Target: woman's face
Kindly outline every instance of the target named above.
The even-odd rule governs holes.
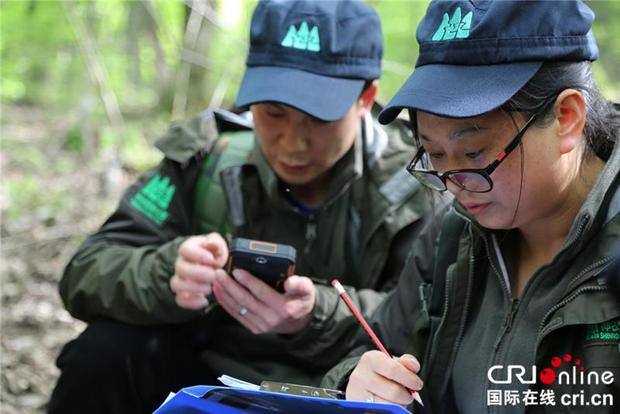
[[[448,189],[465,209],[484,227],[498,229],[518,228],[554,214],[558,206],[567,195],[568,177],[574,174],[565,174],[569,164],[564,161],[558,148],[554,121],[548,126],[541,128],[536,125],[531,125],[522,138],[521,145],[509,154],[491,175],[493,189],[486,193],[474,193],[461,189],[448,180]],[[462,119],[444,118],[421,112],[417,113],[417,124],[421,142],[432,164],[432,169],[442,172],[457,169],[483,169],[495,160],[526,122],[526,115],[519,113],[509,114],[499,111],[475,117]]]

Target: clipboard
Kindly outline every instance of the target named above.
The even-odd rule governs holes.
[[[302,395],[286,394],[260,390],[250,390],[238,388],[215,386],[193,386],[182,389],[155,411],[154,414],[282,414],[290,413],[305,414],[337,413],[342,414],[411,414],[399,405],[384,403],[376,403],[301,396]]]

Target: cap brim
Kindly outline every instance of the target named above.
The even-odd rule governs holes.
[[[281,103],[298,109],[312,116],[325,121],[335,121],[346,115],[361,93],[365,80],[328,77],[287,67],[265,66],[247,67],[243,78],[235,104],[239,107],[246,107],[253,104],[264,102],[272,102]]]
[[[457,65],[431,64],[417,67],[405,83],[385,107],[379,116],[379,121],[385,125],[395,119],[403,108],[409,108],[445,117],[458,118],[473,117],[496,109],[505,103],[531,79],[541,66],[543,62],[522,62],[518,63],[468,66]]]

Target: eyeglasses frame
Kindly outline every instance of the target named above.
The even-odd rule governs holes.
[[[478,193],[484,193],[492,191],[493,187],[493,182],[490,176],[499,166],[502,162],[519,144],[529,128],[545,110],[550,103],[554,102],[559,94],[555,94],[548,97],[535,111],[515,136],[493,161],[484,168],[480,169],[456,169],[447,171],[443,173],[432,170],[420,170],[414,168],[421,158],[426,153],[422,145],[406,168],[407,172],[427,187],[437,191],[443,192],[447,190],[447,179],[463,190]],[[450,179],[450,176],[461,173],[471,173],[481,175],[489,184],[489,189],[482,191],[473,191],[465,188],[457,182]],[[423,183],[416,177],[416,173],[426,174],[436,176],[443,184],[443,189],[434,188]],[[413,122],[413,118],[410,113],[411,122]]]

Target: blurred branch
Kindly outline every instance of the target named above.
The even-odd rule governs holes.
[[[384,70],[395,74],[404,76],[408,77],[413,70],[413,66],[406,65],[399,62],[383,59],[382,64]]]
[[[201,54],[193,50],[182,48],[181,51],[181,59],[193,65],[198,66],[205,69],[213,70],[217,70],[224,73],[229,76],[238,75],[242,74],[244,71],[244,67],[230,67],[226,62],[214,63],[210,60],[205,57]]]
[[[167,39],[170,43],[175,44],[180,44],[182,40],[177,38],[175,31],[171,30],[170,26],[156,13],[156,7],[155,0],[141,0],[143,3],[147,11],[150,15],[157,29],[158,42],[160,42],[160,37]]]
[[[181,51],[181,57],[182,61],[186,62],[193,65],[199,66],[206,69],[213,69],[213,64],[206,57],[199,53],[194,50],[187,49],[182,47]]]
[[[170,72],[165,62],[165,55],[160,38],[160,33],[164,32],[165,25],[162,25],[161,19],[157,15],[155,11],[155,5],[153,4],[153,0],[141,0],[144,7],[150,18],[149,24],[147,26],[148,32],[156,58],[155,62],[156,66],[155,75],[157,79],[156,87],[160,98],[168,88],[170,79]]]
[[[225,97],[226,92],[231,83],[233,77],[233,73],[229,71],[224,71],[214,90],[210,101],[208,107],[211,108],[216,108],[221,107],[223,101]]]
[[[173,119],[180,119],[184,117],[187,104],[187,92],[189,87],[189,83],[191,67],[186,61],[182,61],[179,69],[177,73],[172,115]],[[202,15],[199,11],[206,8],[206,1],[196,1],[193,7],[190,6],[190,15],[186,26],[184,38],[184,50],[195,50],[197,45],[203,20]]]
[[[119,135],[124,135],[126,125],[116,96],[109,83],[109,77],[105,67],[98,55],[93,37],[80,18],[74,6],[70,7],[63,1],[63,10],[71,26],[83,57],[91,80],[96,85],[105,108],[106,113],[110,122]],[[115,196],[119,194],[122,177],[120,150],[117,144],[103,156],[103,169],[101,177],[102,185],[102,194]],[[87,132],[87,129],[82,129]]]
[[[111,88],[109,84],[108,75],[104,65],[99,58],[97,54],[93,38],[87,28],[81,20],[73,5],[70,8],[65,0],[63,3],[63,10],[74,33],[76,41],[82,54],[91,81],[96,85],[105,108],[108,118],[115,129],[124,130],[125,124],[116,96]]]
[[[213,26],[225,32],[229,33],[231,32],[227,29],[220,23],[219,18],[215,10],[208,3],[204,3],[204,7],[196,8],[196,12],[200,14],[203,18],[210,22]],[[235,41],[241,47],[245,50],[248,46],[247,41],[236,36],[228,38]],[[196,1],[189,0],[185,0],[186,5],[193,10],[194,9],[193,5]]]

